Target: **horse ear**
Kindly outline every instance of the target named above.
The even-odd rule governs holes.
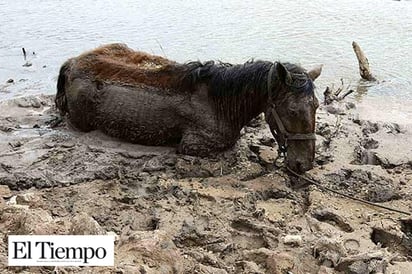
[[[278,63],[277,66],[277,76],[281,81],[283,83],[290,83],[292,80],[291,74],[290,73],[284,65],[280,63]]]
[[[324,64],[320,65],[319,65],[313,68],[309,71],[308,70],[308,75],[311,79],[313,81],[319,77],[322,71],[323,65]]]

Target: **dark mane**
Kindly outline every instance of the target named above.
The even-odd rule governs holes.
[[[184,77],[185,82],[188,81],[193,85],[204,83],[208,85],[209,89],[209,96],[213,97],[224,96],[232,96],[241,95],[245,92],[267,92],[267,81],[268,73],[273,63],[268,61],[257,61],[251,60],[243,64],[239,64],[235,65],[218,61],[208,61],[203,63],[199,61],[186,63],[184,66],[187,68]],[[301,67],[297,65],[289,63],[282,63],[293,75],[294,81],[290,87],[293,91],[306,93],[313,90],[313,82],[307,79],[306,71]]]
[[[193,68],[188,75],[193,83],[207,83],[209,87],[209,96],[215,97],[216,96],[233,96],[242,94],[246,91],[253,92],[264,90],[266,86],[267,75],[272,63],[263,61],[249,61],[244,64],[238,65],[233,65],[228,63],[209,61],[204,63],[198,62],[194,62],[187,64]]]

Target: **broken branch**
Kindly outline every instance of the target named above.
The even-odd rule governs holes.
[[[358,44],[354,41],[352,42],[352,46],[358,60],[359,66],[360,76],[364,79],[370,81],[375,81],[376,79],[372,74],[369,67],[369,63],[364,53]]]

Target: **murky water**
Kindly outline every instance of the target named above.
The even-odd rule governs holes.
[[[219,59],[227,62],[242,63],[251,58],[296,62],[306,67],[320,63],[325,65],[323,74],[317,83],[319,96],[327,85],[338,85],[342,77],[346,85],[357,86],[359,81],[357,62],[351,46],[353,39],[359,43],[370,60],[372,70],[380,82],[359,90],[353,96],[362,101],[360,107],[364,116],[374,119],[408,122],[412,120],[412,1],[370,0],[304,0],[289,1],[285,0],[226,0],[192,1],[186,0],[152,1],[124,0],[120,1],[102,0],[76,0],[70,1],[48,0],[0,0],[0,100],[27,94],[46,93],[51,94],[55,92],[56,77],[60,65],[68,58],[105,43],[123,42],[134,48],[164,56],[178,61]],[[29,67],[23,67],[22,46],[28,53],[27,60],[33,64]],[[14,79],[14,84],[5,84],[9,78]]]

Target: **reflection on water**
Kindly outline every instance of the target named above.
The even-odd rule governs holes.
[[[354,93],[354,97],[358,102],[362,102],[364,97],[368,94],[368,90],[370,89],[374,89],[372,88],[379,83],[375,82],[369,82],[365,80],[361,79],[360,79],[355,86],[356,86],[356,92]]]
[[[161,55],[178,61],[218,59],[229,62],[238,63],[254,58],[295,62],[307,67],[321,63],[325,65],[323,75],[317,82],[319,96],[326,86],[343,79],[348,83],[356,85],[359,79],[357,61],[350,45],[354,39],[360,44],[370,61],[372,71],[381,82],[358,92],[357,97],[363,99],[362,104],[383,104],[374,106],[380,110],[393,106],[410,120],[412,114],[412,90],[412,56],[412,1],[368,0],[357,1],[353,0],[298,0],[294,1],[278,0],[219,0],[200,1],[178,0],[163,1],[157,0],[147,1],[125,0],[120,1],[102,0],[75,0],[71,1],[49,0],[0,1],[0,80],[0,100],[20,95],[38,93],[54,93],[57,73],[60,65],[68,58],[99,45],[112,42],[123,42],[134,48]],[[23,67],[22,47],[26,48],[28,61],[33,64],[29,67]],[[9,78],[15,79],[15,84],[3,85]]]

